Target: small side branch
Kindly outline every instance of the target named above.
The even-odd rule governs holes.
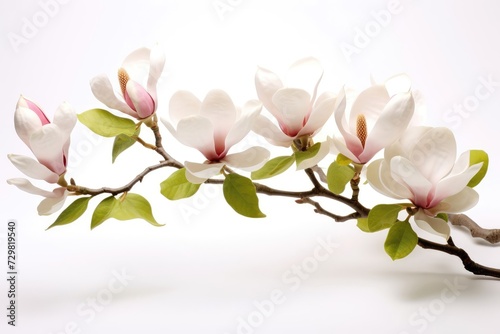
[[[360,218],[360,214],[358,212],[354,212],[348,215],[344,216],[337,215],[330,212],[326,210],[317,202],[311,199],[306,197],[301,199],[296,200],[296,203],[300,204],[304,204],[304,203],[313,205],[315,208],[314,212],[320,214],[325,215],[333,219],[337,222],[344,222],[349,220],[354,219]]]
[[[476,223],[471,218],[464,214],[449,214],[449,220],[452,225],[466,227],[471,233],[472,237],[479,238],[483,239],[493,244],[500,242],[500,229],[486,229],[481,227]]]

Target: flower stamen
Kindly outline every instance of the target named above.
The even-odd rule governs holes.
[[[367,127],[365,115],[361,114],[357,116],[356,123],[356,134],[361,143],[364,149],[365,145],[367,137]]]
[[[123,96],[125,96],[127,82],[128,82],[130,78],[127,72],[124,68],[120,68],[118,71],[118,78]]]

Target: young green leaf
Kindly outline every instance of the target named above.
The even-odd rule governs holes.
[[[352,163],[352,160],[347,157],[344,155],[340,153],[337,155],[336,162],[341,166],[346,166]]]
[[[346,165],[340,165],[337,161],[333,161],[329,167],[327,173],[327,182],[329,190],[338,195],[342,193],[345,189],[345,187],[351,180],[355,174],[354,170],[350,166]]]
[[[79,218],[86,210],[88,206],[88,203],[91,197],[84,197],[76,200],[67,207],[57,218],[54,223],[47,228],[47,230],[53,227],[58,226],[65,225],[71,223]]]
[[[391,227],[388,233],[384,246],[386,253],[394,260],[400,259],[405,257],[411,253],[416,246],[418,242],[418,236],[413,230],[409,222],[407,221],[398,221]]]
[[[139,136],[140,132],[140,128],[139,126],[133,136],[131,136],[124,134],[120,134],[116,136],[113,144],[112,153],[112,163],[114,163],[117,157],[123,152],[137,142],[137,136]]]
[[[445,221],[446,222],[448,222],[448,215],[445,213],[438,213],[436,216],[436,218],[439,218]]]
[[[303,162],[303,161],[308,160],[316,156],[318,153],[320,149],[321,145],[319,142],[310,147],[305,151],[296,151],[294,154],[297,167]]]
[[[183,168],[178,170],[173,173],[164,181],[160,184],[161,190],[161,194],[170,200],[176,200],[185,198],[189,197],[193,195],[197,192],[200,187],[200,184],[194,184],[188,181],[185,175],[185,168]]]
[[[485,151],[481,150],[471,150],[470,153],[470,157],[469,166],[471,166],[475,164],[483,162],[483,164],[481,168],[478,172],[469,182],[467,186],[472,188],[478,185],[486,175],[488,169],[489,161],[488,155]]]
[[[280,174],[284,172],[292,165],[295,160],[295,156],[294,155],[290,156],[280,156],[272,159],[267,162],[263,167],[258,170],[251,173],[251,178],[255,180],[263,179],[272,177]]]
[[[116,116],[105,110],[101,109],[91,109],[77,115],[79,121],[95,133],[104,137],[114,137],[120,134],[124,134],[131,136],[135,133],[136,129],[135,123],[129,119]]]
[[[91,229],[94,229],[108,219],[112,217],[112,212],[118,201],[114,196],[109,196],[100,202],[95,209],[91,221]]]
[[[364,232],[371,232],[368,228],[368,219],[366,218],[358,218],[357,221],[357,227]]]
[[[382,205],[377,205],[371,209],[368,215],[368,219],[367,226],[369,232],[376,232],[388,228],[392,227],[397,220],[399,212],[404,209],[404,206],[397,204],[380,204]]]
[[[250,179],[234,173],[226,176],[223,185],[223,194],[228,204],[238,213],[244,216],[252,218],[261,218],[266,216],[261,211],[258,204],[258,199],[255,186]]]

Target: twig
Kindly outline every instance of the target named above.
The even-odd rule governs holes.
[[[317,202],[311,199],[306,197],[295,201],[299,204],[303,204],[305,203],[313,205],[315,208],[314,212],[318,213],[319,214],[325,215],[333,219],[337,222],[344,222],[349,220],[354,219],[360,218],[360,214],[357,212],[352,213],[348,215],[344,216],[337,215],[330,212],[326,210]]]
[[[493,244],[500,242],[500,229],[486,229],[481,227],[471,219],[471,218],[464,214],[449,214],[448,217],[452,225],[466,227],[470,232],[473,237],[477,238],[481,238]]]

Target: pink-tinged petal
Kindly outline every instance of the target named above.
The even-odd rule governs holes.
[[[169,105],[169,115],[172,121],[176,124],[182,119],[190,116],[199,115],[201,110],[201,102],[195,95],[188,91],[181,90],[173,94],[170,100]]]
[[[308,114],[311,100],[311,96],[304,90],[292,88],[284,88],[277,91],[274,95],[272,100],[274,104],[279,111],[279,116],[277,119],[283,132],[289,136],[293,137],[297,135],[304,125],[304,120]]]
[[[147,84],[147,89],[150,94],[157,105],[158,101],[157,100],[157,84],[160,77],[163,71],[165,63],[165,54],[161,48],[157,45],[150,49],[149,70],[149,74]]]
[[[39,203],[37,210],[39,215],[49,215],[57,211],[62,208],[67,197],[68,193],[65,188],[57,188],[52,191],[55,196],[46,198]]]
[[[43,126],[39,131],[34,133],[31,137],[30,143],[31,149],[38,161],[54,172],[60,175],[66,171],[65,160],[63,154],[63,150],[65,143],[60,128],[53,124]]]
[[[448,223],[443,220],[439,218],[434,218],[427,215],[421,209],[415,214],[414,219],[417,225],[422,229],[428,232],[442,237],[447,240],[450,235],[450,228]]]
[[[229,131],[225,140],[225,153],[234,145],[242,140],[251,130],[255,123],[257,118],[261,111],[262,105],[260,101],[256,100],[247,101],[243,107],[242,113],[244,115],[233,125]]]
[[[64,102],[59,105],[54,114],[53,124],[57,125],[61,131],[66,141],[69,137],[77,121],[77,117],[75,111],[68,103]]]
[[[397,94],[410,92],[410,91],[412,84],[409,76],[408,75],[403,73],[404,74],[398,74],[386,80],[384,84],[389,96],[392,97]]]
[[[334,115],[337,126],[339,131],[344,139],[346,148],[351,152],[352,152],[351,156],[355,156],[357,158],[352,161],[358,161],[357,156],[362,153],[363,147],[359,138],[355,135],[356,131],[352,133],[350,132],[348,123],[347,122],[345,114],[346,98],[344,89],[342,89],[339,94],[337,98],[339,105],[334,111]],[[342,149],[336,145],[338,150]]]
[[[146,118],[152,115],[155,111],[156,106],[154,101],[150,94],[139,84],[134,81],[129,80],[126,86],[126,92],[130,99],[133,104],[135,110],[140,119]]]
[[[207,118],[212,122],[214,130],[214,134],[215,148],[217,153],[220,154],[226,151],[225,143],[226,141],[226,137],[229,131],[233,126],[236,120],[239,115],[233,102],[227,93],[222,90],[210,90],[207,94],[201,105],[200,115]]]
[[[107,77],[103,75],[101,75],[92,79],[90,83],[92,91],[94,95],[100,102],[104,103],[107,107],[118,110],[127,114],[133,117],[137,117],[137,113],[131,108],[123,101],[117,98],[112,87],[111,83]]]
[[[323,158],[327,156],[330,150],[329,143],[329,141],[324,141],[326,142],[321,142],[320,148],[317,154],[313,157],[309,159],[304,160],[300,163],[297,166],[297,170],[303,170],[307,168],[310,168],[318,164]]]
[[[380,115],[389,101],[391,100],[384,85],[377,85],[368,88],[360,93],[354,102],[351,109],[349,123],[349,131],[354,134],[356,133],[356,129],[357,117],[362,114],[366,119],[369,131]]]
[[[427,208],[428,206],[428,195],[434,185],[426,179],[424,175],[407,159],[402,157],[393,157],[390,162],[390,167],[392,178],[402,185],[404,185],[412,192],[413,196],[410,198],[414,204],[420,207]]]
[[[453,167],[456,159],[456,142],[453,133],[449,129],[442,127],[437,128],[431,128],[422,135],[417,142],[411,144],[410,148],[409,159],[421,172],[428,180],[435,184],[444,177],[449,174]],[[411,137],[416,138],[412,135]]]
[[[304,127],[299,131],[298,136],[306,135],[307,134],[312,135],[319,131],[331,116],[335,109],[338,104],[338,102],[335,97],[332,93],[323,93],[318,100],[311,113]]]
[[[55,173],[37,161],[31,158],[21,155],[9,154],[8,158],[16,168],[29,177],[45,181],[51,183],[56,183],[59,179],[59,175]]]
[[[15,186],[21,190],[31,194],[38,195],[45,197],[55,197],[56,195],[55,193],[44,190],[39,188],[35,186],[29,181],[27,179],[21,178],[12,178],[14,179],[9,179],[8,178],[7,183]]]
[[[347,146],[343,137],[338,137],[336,136],[331,139],[336,150],[353,161],[357,163],[360,163],[359,159],[355,156]]]
[[[437,205],[427,210],[432,213],[435,214],[442,212],[449,213],[461,213],[470,209],[478,203],[479,199],[479,194],[473,189],[469,187],[466,187],[458,193],[452,196],[448,197],[443,200]]]
[[[385,107],[372,129],[368,133],[364,150],[359,156],[360,160],[365,163],[371,159],[375,154],[395,141],[404,133],[413,115],[414,107],[414,102],[411,93],[403,93],[393,97]]]
[[[390,170],[387,165],[386,160],[380,159],[370,163],[367,168],[366,176],[369,183],[375,190],[386,196],[398,199],[408,199],[413,197],[413,195],[404,185],[400,184],[394,179],[392,177]]]
[[[264,137],[270,143],[277,146],[288,147],[292,144],[293,138],[286,135],[273,123],[267,118],[259,114],[256,118],[254,123],[252,127],[252,131]]]
[[[17,104],[16,109],[20,107],[28,108],[29,109],[37,116],[40,121],[42,125],[50,124],[49,120],[45,114],[39,106],[33,102],[21,96]]]
[[[192,183],[198,183],[196,184],[202,183],[207,179],[220,174],[221,169],[224,167],[224,163],[205,163],[203,164],[186,161],[185,163],[186,173],[186,178]]]
[[[174,135],[178,141],[185,145],[198,149],[208,160],[215,161],[221,158],[215,151],[214,139],[213,135],[214,129],[211,121],[204,117],[200,116],[190,116],[179,121],[176,132]]]
[[[483,163],[479,163],[471,166],[464,172],[460,174],[452,175],[444,178],[437,183],[435,193],[429,207],[432,207],[436,205],[444,199],[457,194],[465,188],[471,179],[475,176],[482,166]]]
[[[241,152],[227,155],[222,161],[228,165],[245,171],[253,171],[258,169],[263,166],[270,156],[270,152],[268,150],[261,147],[253,147]]]
[[[272,99],[274,95],[279,89],[283,88],[283,85],[279,77],[274,73],[264,68],[259,67],[256,73],[255,78],[255,82],[257,94],[259,99],[263,104],[266,109],[276,118],[280,117],[279,116],[279,112],[277,108],[273,105]]]
[[[14,117],[14,121],[15,129],[18,135],[23,142],[30,148],[30,139],[32,134],[42,128],[42,124],[40,120],[37,115],[33,113],[30,109],[22,107],[18,107],[15,112]]]

